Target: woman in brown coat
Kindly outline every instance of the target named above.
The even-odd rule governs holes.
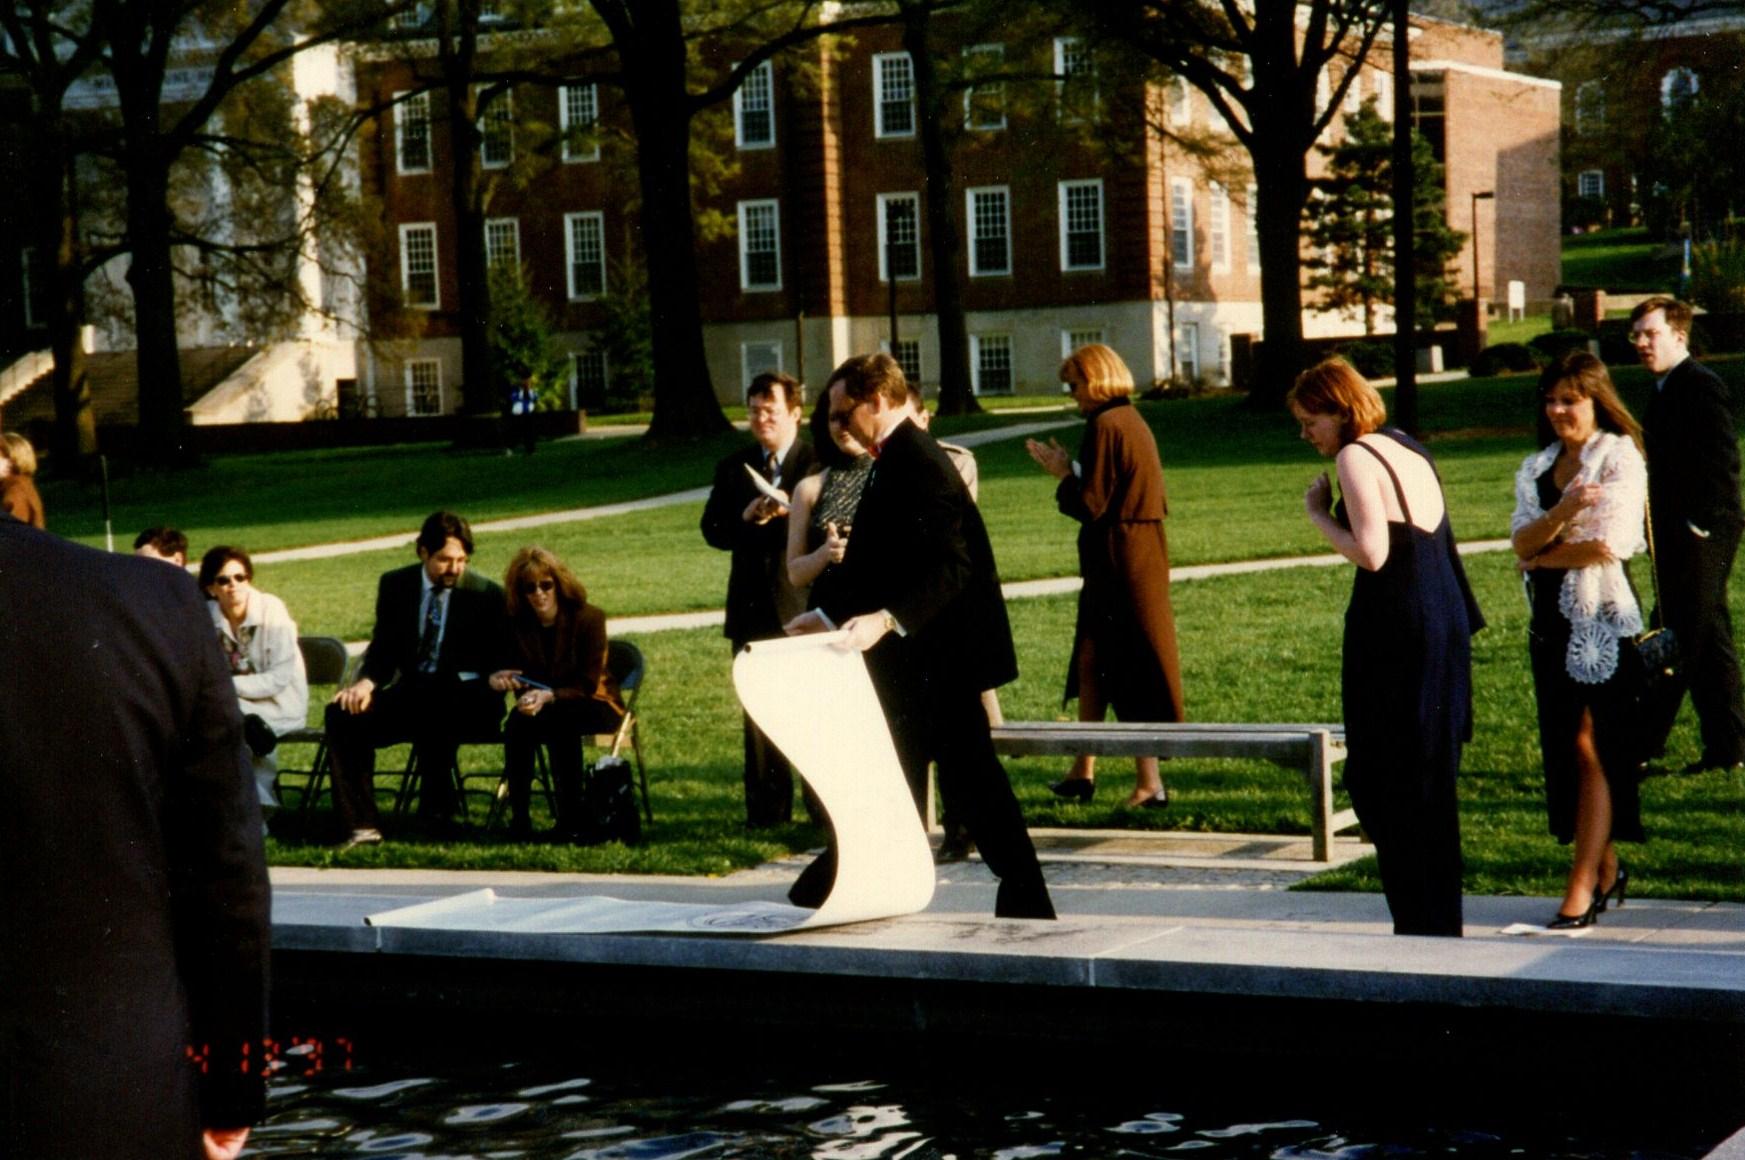
[[[1133,377],[1118,355],[1106,345],[1094,344],[1079,348],[1063,363],[1060,374],[1087,422],[1076,464],[1057,441],[1026,443],[1033,460],[1060,481],[1055,497],[1061,512],[1079,521],[1078,551],[1083,582],[1065,698],[1078,697],[1080,721],[1101,721],[1111,705],[1121,721],[1179,722],[1184,715],[1175,627],[1169,593],[1169,562],[1163,526],[1166,504],[1160,457],[1149,427],[1131,403]],[[1137,781],[1127,806],[1162,807],[1169,801],[1155,756],[1136,759]],[[1094,756],[1080,755],[1066,778],[1050,787],[1059,796],[1088,802],[1094,792]]]
[[[557,798],[556,834],[560,839],[576,840],[583,832],[581,736],[612,732],[619,726],[624,710],[608,664],[607,620],[604,612],[588,603],[585,589],[563,562],[543,547],[526,547],[518,551],[506,570],[504,586],[511,632],[509,667],[490,675],[492,689],[517,693],[514,707],[504,725],[506,773],[511,811],[511,837],[531,837],[530,800],[536,745],[547,746]]]

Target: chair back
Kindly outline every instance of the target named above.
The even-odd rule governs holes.
[[[297,641],[303,657],[307,680],[311,684],[327,684],[338,685],[344,682],[351,659],[343,639],[327,636],[300,636]]]
[[[645,671],[645,662],[639,648],[628,640],[609,640],[607,666],[627,704],[638,690]]]

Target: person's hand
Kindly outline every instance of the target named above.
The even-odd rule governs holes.
[[[1332,491],[1329,475],[1323,471],[1312,482],[1304,494],[1304,506],[1307,513],[1311,518],[1329,513],[1332,506]]]
[[[852,618],[843,625],[844,638],[834,645],[838,648],[863,652],[873,648],[890,630],[890,617],[886,611],[882,611]]]
[[[826,535],[822,546],[830,563],[841,563],[845,556],[847,544],[847,532],[845,528],[839,533],[837,525],[833,522],[826,523]]]
[[[516,710],[529,717],[537,715],[544,707],[555,700],[555,694],[550,690],[529,688],[520,694],[516,702]]]
[[[782,628],[786,635],[805,635],[833,631],[831,626],[820,611],[814,609],[802,613],[787,621]]]
[[[1569,487],[1551,510],[1550,514],[1561,521],[1566,522],[1583,510],[1600,502],[1603,495],[1603,485],[1596,483],[1586,483]]]
[[[353,715],[367,712],[373,700],[374,681],[367,677],[363,677],[353,684],[339,690],[332,700],[345,712]]]
[[[488,683],[491,689],[500,693],[512,691],[516,686],[516,679],[523,670],[505,669],[491,674],[488,679]]]
[[[741,516],[745,522],[762,525],[773,519],[786,516],[789,511],[787,504],[788,498],[787,494],[777,489],[782,498],[778,501],[760,493],[747,506]]]
[[[239,1128],[207,1128],[203,1130],[202,1139],[206,1160],[235,1160],[244,1147],[250,1131],[248,1127]]]
[[[1057,479],[1063,479],[1071,473],[1071,456],[1056,439],[1050,438],[1046,445],[1032,439],[1026,439],[1025,448],[1033,460],[1045,471]]]

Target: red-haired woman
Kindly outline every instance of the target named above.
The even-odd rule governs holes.
[[[517,552],[506,571],[504,584],[512,639],[509,665],[489,677],[492,689],[518,692],[505,726],[505,770],[509,786],[512,837],[531,837],[530,801],[535,745],[547,745],[557,797],[556,834],[574,840],[583,830],[581,736],[616,730],[624,709],[607,666],[606,614],[588,603],[585,589],[559,558],[542,547],[526,547]]]

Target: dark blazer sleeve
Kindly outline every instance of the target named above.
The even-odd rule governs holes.
[[[1692,523],[1708,532],[1737,523],[1740,510],[1739,480],[1740,464],[1737,423],[1725,383],[1707,368],[1688,360],[1678,371],[1677,424],[1673,437],[1682,471],[1684,515]]]
[[[197,669],[193,702],[179,733],[166,787],[167,852],[179,969],[188,996],[193,1044],[208,1051],[201,1080],[202,1121],[206,1127],[240,1127],[256,1122],[263,1113],[265,1084],[260,1068],[266,1021],[270,940],[270,891],[263,857],[259,807],[241,739],[241,721],[232,684],[201,601],[189,599],[166,611],[185,622],[179,631],[187,643],[187,663]]]
[[[757,490],[745,471],[757,456],[754,448],[727,456],[718,463],[711,490],[700,523],[700,529],[705,540],[710,546],[724,551],[781,552],[785,554],[787,533],[785,519],[774,519],[761,524],[746,521],[742,516]],[[799,480],[785,465],[792,462],[801,444],[798,440],[784,464],[784,490],[792,494],[792,485]]]
[[[886,457],[895,452],[895,461],[881,464],[889,476],[901,480],[902,487],[895,493],[897,518],[907,525],[904,539],[907,559],[892,562],[908,573],[907,582],[887,585],[892,598],[884,605],[907,633],[922,630],[963,592],[972,575],[972,563],[964,535],[964,520],[969,501],[962,480],[944,453],[926,445],[927,437],[907,424],[886,443]]]
[[[469,570],[451,596],[452,603],[441,652],[440,666],[443,671],[488,674],[496,669],[504,653],[509,631],[504,595],[499,584],[475,577]]]
[[[375,620],[369,644],[364,655],[361,673],[379,687],[390,683],[399,673],[408,660],[406,641],[411,632],[417,606],[407,607],[404,581],[407,574],[406,569],[397,569],[382,575],[379,579],[375,610]]]

